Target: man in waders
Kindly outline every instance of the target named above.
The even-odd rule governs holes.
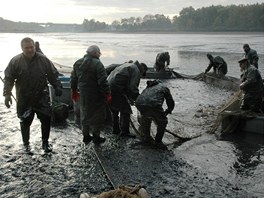
[[[240,88],[244,93],[242,100],[242,103],[240,108],[244,110],[250,110],[254,112],[261,112],[262,107],[263,87],[263,81],[261,75],[259,71],[255,66],[251,65],[250,64],[247,58],[244,58],[238,61],[241,71],[242,71]]]
[[[78,88],[80,92],[80,108],[81,124],[81,128],[83,135],[83,142],[87,145],[92,139],[95,144],[99,144],[105,142],[105,138],[100,136],[100,133],[107,121],[108,116],[107,115],[108,106],[111,102],[112,98],[110,89],[109,85],[107,81],[107,75],[104,66],[100,60],[101,53],[99,48],[97,45],[93,45],[87,48],[87,54],[82,58],[76,61],[73,66],[73,70],[71,74],[71,79],[72,99],[77,101],[78,97]]]
[[[36,53],[34,42],[31,38],[25,37],[21,42],[22,53],[12,58],[5,70],[5,77],[3,94],[5,97],[5,105],[9,108],[12,103],[11,92],[15,84],[16,89],[17,109],[17,114],[20,119],[20,124],[23,142],[26,150],[30,150],[29,142],[30,136],[30,128],[35,114],[36,114],[41,123],[42,141],[42,147],[45,152],[52,152],[52,147],[48,141],[49,139],[51,123],[51,108],[49,95],[47,81],[53,86],[56,96],[61,96],[62,92],[60,80],[58,78],[58,72],[52,62],[44,55],[40,53]]]
[[[164,149],[167,147],[162,143],[162,139],[164,135],[166,127],[168,122],[167,115],[171,113],[174,108],[175,104],[172,96],[168,87],[167,87],[159,80],[152,80],[147,81],[147,86],[138,97],[135,104],[141,115],[140,124],[141,131],[143,132],[143,141],[150,143],[152,143],[159,148]],[[152,119],[157,125],[157,131],[154,142],[151,136],[150,131]],[[165,99],[167,106],[167,108],[164,112],[163,105]]]
[[[140,63],[137,61],[130,63],[125,63],[120,66],[116,67],[110,74],[107,79],[110,85],[113,99],[110,107],[111,109],[113,121],[113,133],[122,135],[120,136],[134,137],[134,135],[130,133],[129,129],[130,119],[130,114],[132,114],[131,103],[132,105],[140,93],[138,88],[140,81],[140,77],[145,75],[148,67],[144,63]],[[120,118],[119,116],[120,113]]]

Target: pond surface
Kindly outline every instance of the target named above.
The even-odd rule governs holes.
[[[77,197],[83,192],[95,194],[112,189],[112,185],[106,177],[96,157],[95,151],[99,156],[114,185],[126,184],[141,184],[146,186],[151,197],[162,197],[166,198],[179,197],[262,197],[264,193],[263,187],[264,169],[264,137],[251,134],[229,134],[221,135],[208,133],[211,128],[222,105],[232,95],[231,91],[219,89],[205,84],[199,81],[176,79],[164,81],[171,90],[175,101],[175,109],[169,117],[168,130],[179,135],[193,138],[187,142],[166,133],[164,137],[164,143],[169,147],[167,151],[159,150],[140,144],[138,139],[124,139],[105,131],[106,143],[99,146],[90,145],[86,146],[82,145],[82,134],[72,119],[68,119],[67,123],[52,126],[50,141],[53,145],[54,151],[50,154],[44,154],[41,148],[41,136],[39,120],[35,119],[31,128],[31,139],[32,155],[26,154],[23,150],[18,117],[16,117],[15,104],[8,110],[0,101],[0,198],[15,197]],[[264,35],[247,34],[217,35],[196,34],[190,35],[179,34],[175,35],[147,34],[138,35],[122,34],[29,34],[36,40],[40,41],[42,50],[52,60],[64,65],[72,65],[74,61],[83,55],[88,45],[96,43],[102,48],[102,62],[106,65],[113,63],[120,63],[134,58],[153,66],[156,54],[160,51],[166,50],[170,52],[172,58],[171,67],[176,66],[176,71],[187,74],[197,74],[204,70],[208,63],[205,56],[208,51],[225,57],[230,66],[230,74],[237,77],[241,74],[237,69],[237,60],[242,54],[242,46],[245,40],[256,49],[260,56],[260,68],[262,69],[264,50],[260,43]],[[20,52],[19,42],[26,34],[0,34],[1,53],[5,55],[1,59],[1,70],[3,70],[11,57]],[[141,80],[140,90],[146,87],[146,80]],[[133,106],[133,115],[135,120],[137,114],[136,110]],[[153,136],[156,128],[153,124]],[[0,90],[4,89],[0,83]],[[0,100],[4,100],[1,93]]]

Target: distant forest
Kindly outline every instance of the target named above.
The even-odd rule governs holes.
[[[115,20],[110,24],[103,22],[96,21],[95,19],[84,19],[83,24],[66,24],[44,23],[36,23],[14,22],[0,18],[0,32],[121,32],[125,33],[136,32],[183,32],[181,31],[190,32],[194,32],[205,31],[210,32],[233,31],[264,31],[264,3],[258,4],[248,5],[213,6],[196,9],[192,7],[183,8],[180,12],[178,16],[175,16],[171,19],[163,14],[147,15],[143,17],[136,17],[124,18],[119,21]]]

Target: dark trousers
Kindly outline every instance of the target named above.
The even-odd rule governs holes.
[[[125,134],[130,133],[129,130],[130,119],[130,115],[129,113],[118,112],[120,111],[114,110],[112,108],[111,112],[112,110],[113,127],[113,132],[116,134],[120,132]],[[120,113],[120,117],[119,118],[119,113]]]
[[[132,112],[132,110],[130,104],[129,104],[127,96],[119,92],[112,91],[112,98],[113,98],[112,102],[111,107],[113,126],[113,133],[117,134],[120,132],[125,134],[129,133],[130,115]]]
[[[137,107],[141,114],[140,124],[144,135],[147,139],[150,137],[150,132],[151,122],[153,121],[156,123],[157,127],[157,132],[155,137],[155,141],[158,143],[161,143],[163,138],[168,121],[167,117],[166,116],[162,107],[154,107],[156,108],[145,106],[137,106]]]
[[[241,106],[241,109],[254,111],[255,112],[260,112],[262,108],[262,94],[261,92],[259,93],[246,93],[244,94]]]
[[[24,144],[29,144],[30,134],[30,127],[34,118],[34,116],[35,112],[31,112],[26,118],[20,119],[20,123],[22,138]],[[37,112],[36,111],[37,116],[41,123],[42,140],[43,142],[47,142],[49,138],[50,134],[51,120],[51,116],[48,116],[44,114]]]

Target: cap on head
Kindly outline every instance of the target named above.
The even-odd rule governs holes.
[[[89,54],[93,54],[97,52],[100,52],[100,50],[98,46],[96,45],[90,45],[92,46],[88,47],[89,48],[85,51]]]
[[[246,61],[248,61],[248,59],[244,57],[245,58],[240,59],[238,62],[238,63],[242,63]]]

